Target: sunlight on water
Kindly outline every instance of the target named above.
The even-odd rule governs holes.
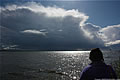
[[[54,53],[59,53],[70,54],[83,53],[89,53],[91,51],[51,51]]]

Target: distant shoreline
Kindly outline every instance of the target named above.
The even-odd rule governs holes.
[[[90,51],[88,50],[0,50],[0,52],[14,52],[18,51],[22,52],[31,51]]]

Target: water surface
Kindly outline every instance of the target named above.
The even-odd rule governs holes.
[[[80,73],[84,67],[88,65],[90,63],[89,56],[89,51],[36,51],[32,52],[28,51],[29,52],[1,52],[0,55],[1,62],[0,65],[1,71],[0,69],[1,76],[0,76],[2,80],[79,80],[80,74]],[[120,54],[117,52],[103,52],[104,54],[105,61],[108,65],[109,64],[116,59],[117,61],[120,56]]]

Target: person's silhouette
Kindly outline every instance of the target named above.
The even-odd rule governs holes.
[[[102,53],[100,49],[98,48],[94,48],[96,49],[92,49],[90,53],[89,58],[92,62],[93,63],[89,64],[86,68],[85,67],[81,74],[80,79],[81,80],[91,80],[100,79],[98,80],[103,79],[117,79],[117,77],[115,72],[111,66],[110,65],[106,65],[104,62],[103,54]]]

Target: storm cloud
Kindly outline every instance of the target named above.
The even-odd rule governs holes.
[[[74,49],[85,48],[102,47],[109,43],[116,43],[120,42],[115,40],[120,40],[119,33],[120,35],[120,26],[118,25],[110,26],[103,28],[102,28],[91,23],[86,23],[86,21],[90,17],[79,11],[74,9],[70,10],[68,10],[54,6],[55,7],[49,7],[51,6],[46,7],[38,3],[33,2],[29,2],[21,5],[15,5],[17,4],[12,5],[8,5],[4,7],[0,7],[1,11],[0,10],[1,16],[1,20],[0,18],[1,23],[0,25],[2,34],[2,38],[3,44],[13,44],[21,46],[25,48],[34,49],[38,48],[39,49]],[[13,38],[15,40],[13,41],[12,41]],[[12,40],[10,41],[10,42],[7,40]],[[113,35],[113,37],[110,36]]]

